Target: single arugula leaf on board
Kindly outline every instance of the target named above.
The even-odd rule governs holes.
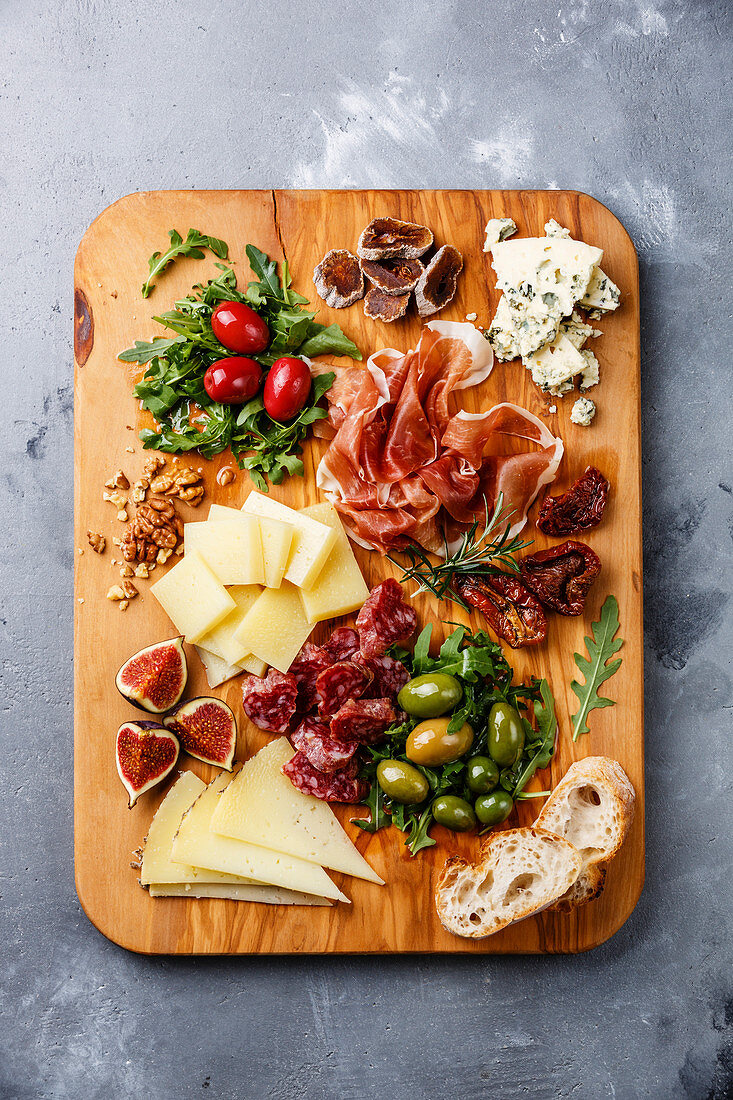
[[[373,833],[392,824],[392,819],[384,810],[384,798],[382,790],[377,782],[373,781],[369,793],[363,803],[370,811],[370,819],[352,819],[352,823],[368,833]]]
[[[591,637],[585,636],[585,642],[590,659],[575,653],[573,658],[586,681],[582,684],[574,679],[570,686],[580,702],[579,710],[572,717],[573,741],[577,741],[579,735],[590,732],[586,719],[592,710],[615,705],[615,701],[598,695],[598,690],[602,684],[615,674],[623,660],[618,658],[607,665],[607,661],[623,646],[623,639],[614,637],[620,628],[618,605],[615,596],[609,595],[602,606],[599,621],[591,624]]]
[[[189,228],[185,242],[176,229],[169,230],[170,247],[165,253],[155,252],[148,261],[149,267],[149,274],[141,289],[143,298],[147,298],[154,287],[153,279],[163,272],[166,267],[177,258],[183,256],[199,259],[204,258],[206,248],[219,258],[226,259],[228,255],[228,246],[223,240],[201,233],[198,229]]]

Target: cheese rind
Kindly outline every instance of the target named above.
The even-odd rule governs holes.
[[[296,789],[282,772],[282,768],[295,754],[286,738],[282,737],[269,743],[245,764],[229,785],[219,801],[211,820],[211,827],[217,833],[296,855],[313,863],[381,885],[383,881],[359,853],[327,803]]]
[[[223,772],[205,789],[183,818],[173,843],[172,856],[174,861],[255,880],[263,884],[272,885],[334,900],[347,900],[325,873],[321,866],[282,852],[216,834],[211,829],[211,821],[220,797],[231,776]]]
[[[257,491],[252,491],[242,507],[243,511],[252,515],[279,520],[293,526],[293,538],[284,578],[299,587],[308,588],[314,584],[331,550],[335,544],[337,535],[336,531]]]
[[[306,615],[298,588],[284,580],[280,589],[265,589],[250,609],[235,632],[235,639],[245,652],[250,652],[261,660],[283,673],[287,672],[295,657],[311,633],[313,628]]]
[[[207,882],[192,884],[150,884],[149,891],[151,897],[172,897],[224,899],[274,905],[300,905],[314,907],[323,907],[331,904],[327,899],[276,887],[257,884]]]
[[[236,606],[233,611],[212,630],[198,640],[202,648],[217,655],[230,666],[242,663],[249,654],[235,638],[235,632],[263,591],[259,585],[238,585],[229,587],[228,591]]]
[[[192,550],[197,550],[223,585],[241,585],[264,584],[264,568],[259,523],[250,516],[246,521],[242,519],[209,521],[188,523],[184,525],[184,542],[186,555]]]
[[[234,601],[201,556],[194,549],[175,564],[161,579],[151,586],[150,590],[178,629],[188,642],[194,643],[221,622],[236,606]]]
[[[307,619],[311,623],[345,615],[361,607],[369,595],[369,591],[353,552],[351,544],[335,509],[330,503],[324,502],[304,508],[301,513],[329,526],[337,531],[337,541],[325,563],[318,579],[310,589],[301,589],[300,594]]]

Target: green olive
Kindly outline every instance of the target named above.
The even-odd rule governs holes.
[[[490,757],[501,767],[511,767],[518,761],[524,748],[525,737],[524,728],[519,715],[515,709],[506,702],[496,702],[491,709],[488,724],[488,748]]]
[[[468,752],[473,742],[474,735],[471,726],[465,723],[454,733],[448,733],[450,718],[433,718],[422,722],[416,726],[406,740],[405,755],[416,763],[427,766],[441,765],[457,760]]]
[[[432,673],[419,676],[409,681],[401,690],[398,696],[399,706],[409,714],[422,718],[430,718],[440,716],[454,709],[463,698],[463,690],[458,680],[452,676],[442,673]]]
[[[485,825],[493,825],[500,824],[508,818],[512,811],[514,804],[510,795],[505,790],[495,790],[476,799],[475,806],[475,813],[481,823]]]
[[[470,804],[457,796],[445,795],[435,799],[432,806],[433,815],[437,823],[456,832],[464,832],[476,826],[476,815]]]
[[[393,759],[385,759],[380,762],[377,768],[377,779],[380,787],[387,796],[397,802],[410,805],[422,802],[427,797],[429,785],[422,773],[406,762]]]
[[[494,761],[485,756],[476,756],[469,759],[467,763],[466,780],[469,789],[475,794],[486,794],[495,788],[499,780],[499,769]]]

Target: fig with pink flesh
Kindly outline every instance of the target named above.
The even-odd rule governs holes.
[[[122,665],[116,676],[116,686],[125,699],[138,708],[154,714],[162,714],[174,707],[182,697],[187,681],[187,665],[182,636],[153,644],[137,652]]]
[[[230,707],[220,699],[212,697],[198,697],[180,704],[163,719],[166,728],[172,731],[178,738],[185,752],[205,762],[231,771],[236,747],[237,730],[236,719]]]
[[[178,739],[174,734],[158,723],[150,721],[125,722],[119,727],[116,739],[116,761],[118,774],[128,794],[130,809],[142,794],[164,780],[170,773],[177,762],[180,748]]]

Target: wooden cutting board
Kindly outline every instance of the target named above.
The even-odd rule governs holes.
[[[638,900],[644,879],[644,820],[639,305],[637,260],[631,240],[618,220],[596,200],[574,191],[172,191],[128,195],[104,211],[86,232],[75,261],[75,300],[75,850],[77,891],[86,914],[104,935],[128,949],[149,953],[218,953],[435,952],[456,953],[577,952],[604,942],[624,923]],[[134,714],[114,688],[114,675],[124,659],[143,646],[173,635],[172,626],[142,580],[140,595],[123,614],[104,594],[120,579],[112,537],[124,534],[112,505],[102,500],[104,482],[120,467],[132,483],[140,474],[146,457],[136,433],[151,422],[130,392],[141,371],[116,360],[119,351],[161,331],[150,318],[214,273],[214,258],[179,261],[162,276],[148,301],[139,293],[151,252],[167,247],[167,230],[194,227],[227,241],[241,286],[250,278],[244,247],[250,242],[291,266],[295,288],[312,300],[321,321],[337,321],[367,355],[380,347],[413,348],[421,328],[415,312],[390,327],[365,318],[361,303],[342,311],[328,310],[316,296],[311,279],[314,266],[331,247],[355,248],[360,231],[374,216],[389,215],[430,225],[438,243],[458,246],[466,261],[456,298],[439,316],[460,321],[473,312],[487,328],[498,303],[489,256],[483,253],[484,225],[489,217],[512,216],[523,236],[541,235],[550,216],[569,228],[573,237],[604,248],[603,268],[622,290],[622,308],[598,323],[604,335],[592,344],[601,364],[601,384],[593,392],[599,411],[590,429],[570,424],[571,396],[562,401],[541,395],[520,363],[498,364],[481,389],[468,391],[464,403],[471,412],[508,399],[539,415],[567,445],[555,490],[565,490],[591,462],[607,475],[614,489],[603,523],[586,537],[604,564],[581,618],[550,616],[547,642],[539,648],[508,653],[518,676],[547,675],[557,700],[560,735],[552,768],[539,775],[535,789],[557,782],[574,759],[604,753],[620,761],[637,789],[637,813],[631,833],[609,872],[604,895],[570,915],[544,913],[480,942],[454,938],[439,926],[433,902],[435,880],[448,854],[475,855],[479,839],[434,828],[438,845],[411,859],[396,828],[369,835],[349,823],[354,808],[336,810],[356,845],[387,882],[383,888],[333,874],[353,904],[317,909],[266,906],[217,900],[151,899],[129,864],[165,791],[145,795],[131,811],[114,766],[116,727]],[[571,742],[573,652],[585,652],[583,640],[606,595],[613,592],[619,598],[623,664],[606,689],[618,705],[591,713],[589,734]],[[203,471],[207,495],[199,510],[180,507],[185,519],[204,519],[211,501],[239,507],[251,488],[246,474],[222,489],[215,479],[227,456],[211,462],[192,459]],[[319,500],[314,473],[324,445],[314,440],[305,449],[306,474],[272,490],[273,496],[297,508]],[[247,758],[269,739],[243,717],[238,679],[216,690],[235,710],[241,723],[237,759]],[[434,622],[434,639],[451,630],[442,620],[467,621],[459,608],[422,597],[416,600],[421,625]],[[369,585],[397,571],[379,555],[356,551]],[[209,693],[198,657],[189,647],[189,695]],[[109,546],[103,557],[92,552],[85,538],[88,529],[106,534]],[[531,823],[542,802],[521,803],[511,822]],[[180,763],[208,780],[214,770],[184,756]],[[547,543],[529,523],[538,550]],[[317,629],[315,641],[329,633],[325,624]]]

